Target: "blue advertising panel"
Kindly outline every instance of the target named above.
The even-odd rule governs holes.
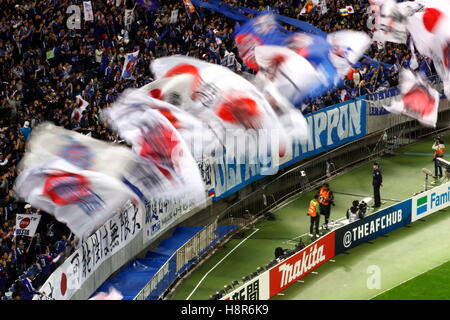
[[[264,164],[256,161],[255,165],[244,161],[237,163],[236,158],[230,158],[226,157],[216,158],[214,163],[215,193],[214,201],[227,197],[245,186],[268,175],[275,174],[278,170],[293,164],[303,159],[314,156],[366,136],[366,101],[363,99],[356,99],[322,109],[314,113],[305,116],[309,126],[309,135],[305,142],[297,142],[292,145],[283,158],[269,154]]]
[[[335,254],[339,254],[368,241],[390,232],[396,229],[411,223],[412,199],[408,199],[404,201],[384,209],[366,217],[366,218],[354,222],[335,230]]]

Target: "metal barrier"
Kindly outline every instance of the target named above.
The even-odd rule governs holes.
[[[218,225],[217,220],[204,228],[175,252],[164,264],[136,296],[133,300],[146,300],[156,289],[158,285],[164,281],[167,283],[165,290],[158,295],[159,300],[175,281],[177,277],[181,275],[185,272],[188,265],[194,261],[198,261],[205,252],[205,251],[217,237],[215,233]],[[169,265],[174,259],[176,263],[176,266],[172,274]]]

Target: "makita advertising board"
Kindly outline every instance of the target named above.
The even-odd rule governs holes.
[[[449,182],[417,195],[412,198],[412,210],[411,221],[413,222],[426,216],[450,206],[450,182]]]
[[[384,209],[368,216],[361,220],[359,220],[335,230],[336,235],[335,242],[336,246],[335,250],[336,254],[341,253],[396,229],[411,223],[411,198],[404,201]]]
[[[270,269],[270,297],[272,297],[296,281],[305,276],[322,264],[335,256],[335,231],[327,233],[327,234],[297,253],[283,261],[281,263]]]
[[[269,276],[269,272],[265,272],[252,279],[236,289],[221,298],[221,300],[267,300],[270,298],[269,293],[269,283],[270,285]]]

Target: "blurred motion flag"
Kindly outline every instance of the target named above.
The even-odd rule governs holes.
[[[256,78],[259,83],[272,83],[274,86],[283,96],[294,104],[299,103],[314,95],[319,91],[324,91],[321,89],[324,85],[321,75],[309,61],[289,48],[278,46],[269,46],[260,46],[255,49],[256,60],[260,68]]]
[[[315,1],[307,1],[305,5],[302,9],[300,13],[301,15],[305,15],[309,14],[314,8],[316,4],[317,6],[318,0],[313,0]]]
[[[108,293],[104,292],[100,292],[90,298],[89,300],[121,300],[123,299],[123,295],[116,289],[113,287],[111,287]]]
[[[408,18],[408,29],[414,42],[414,44],[419,53],[432,59],[436,70],[443,83],[445,95],[450,99],[450,12],[450,4],[446,4],[439,2],[436,7],[431,7],[427,8],[422,12],[418,12]]]
[[[132,75],[136,63],[138,58],[139,52],[139,50],[136,51],[131,53],[126,54],[122,72],[122,78],[127,79],[134,79]]]
[[[235,42],[239,52],[239,56],[243,59],[244,63],[250,68],[256,71],[258,70],[258,66],[255,60],[255,55],[254,51],[255,47],[262,45],[284,45],[289,33],[277,22],[273,14],[264,14],[248,21],[237,30],[235,34]]]
[[[52,49],[46,52],[46,56],[47,60],[49,60],[55,57],[55,52],[54,54],[55,49]]]
[[[329,57],[331,62],[337,70],[340,79],[343,79],[347,75],[349,70],[357,63],[364,53],[369,47],[372,41],[370,37],[366,33],[352,30],[343,30],[332,33],[330,33],[327,38],[327,42],[331,45],[331,51]]]
[[[347,16],[349,13],[347,8],[341,8],[343,9],[339,9],[339,12],[341,16]]]
[[[191,153],[196,160],[201,160],[204,156],[211,155],[220,145],[220,141],[212,129],[190,113],[195,106],[191,98],[191,88],[194,80],[194,76],[190,74],[182,74],[159,79],[150,83],[138,89],[144,92],[148,97],[148,106],[158,111],[169,120],[185,141]]]
[[[157,0],[137,0],[137,3],[148,10],[153,11],[154,11],[158,10],[159,6],[159,4]]]
[[[112,145],[102,141],[90,138],[78,133],[55,126],[49,123],[44,123],[33,130],[28,146],[29,151],[25,155],[19,165],[19,175],[15,183],[15,188],[19,197],[24,199],[32,205],[54,215],[57,220],[65,224],[80,238],[87,237],[115,214],[115,210],[120,209],[128,200],[136,198],[131,190],[121,181],[124,174],[132,168],[134,157],[133,153],[126,148]]]
[[[269,103],[255,86],[247,80],[231,71],[227,68],[192,58],[181,56],[174,56],[156,59],[151,66],[153,72],[157,79],[171,77],[182,74],[189,74],[193,76],[190,87],[192,100],[197,104],[196,108],[200,114],[205,110],[208,110],[207,117],[212,115],[211,111],[224,125],[236,128],[240,127],[246,129],[259,129],[268,128],[277,124],[275,115]],[[208,118],[201,117],[202,120],[208,121]]]
[[[326,5],[326,0],[320,0],[318,5],[317,8],[320,12],[322,14],[326,14],[328,12],[327,3]]]
[[[84,20],[87,21],[94,21],[94,18],[92,5],[91,1],[83,1],[84,16]]]
[[[347,5],[345,9],[347,10],[348,14],[353,14],[354,12],[353,6],[349,5],[348,7]]]
[[[77,107],[75,108],[74,109],[71,115],[71,119],[77,119],[78,121],[81,120],[83,111],[85,111],[89,103],[80,96],[82,95],[77,95],[76,98],[77,103]]]
[[[419,74],[415,75],[409,70],[403,69],[400,74],[400,88],[401,92],[400,96],[392,101],[390,107],[382,106],[388,111],[393,113],[406,115],[417,120],[425,126],[432,127],[436,127],[439,102],[439,93],[423,80]]]
[[[406,18],[405,13],[400,10],[400,8],[395,0],[386,0],[382,1],[376,0],[371,0],[371,6],[375,13],[375,22],[373,38],[374,41],[384,42],[389,41],[387,42],[401,43],[406,44],[407,38]]]
[[[120,208],[130,199],[134,198],[133,193],[120,181],[105,174],[88,170],[81,170],[62,159],[52,158],[38,165],[23,168],[15,183],[15,188],[19,196],[34,206],[54,215],[57,220],[66,224],[77,237],[84,239],[94,232],[116,213],[115,211]],[[109,161],[114,162],[115,158]]]
[[[187,13],[190,18],[191,14],[195,13],[196,11],[195,7],[191,0],[183,0],[184,5]]]
[[[257,148],[256,144],[244,143],[248,133],[255,140],[255,135],[264,134],[272,136],[271,142],[263,138],[259,141],[261,146],[270,146],[273,151],[279,147],[273,144],[276,135],[280,146],[285,144],[285,132],[274,110],[261,91],[246,79],[236,74],[227,68],[200,60],[183,56],[172,56],[157,59],[152,63],[151,68],[157,79],[168,78],[182,74],[188,74],[192,76],[188,86],[191,91],[190,95],[192,102],[186,110],[213,129],[221,143],[224,134],[241,131],[237,138],[242,142],[239,146],[242,152],[253,151]],[[228,154],[242,154],[238,152]]]
[[[105,114],[110,121],[114,130],[131,145],[135,153],[141,158],[142,168],[154,166],[156,170],[147,171],[150,176],[141,176],[146,172],[141,172],[139,178],[146,179],[147,183],[140,179],[129,179],[141,192],[147,198],[157,198],[161,196],[182,197],[187,197],[197,205],[203,205],[205,200],[205,190],[199,169],[186,144],[171,122],[158,110],[154,107],[155,103],[161,106],[162,102],[148,96],[144,91],[137,89],[128,89],[122,93],[112,107],[106,110]],[[163,176],[164,182],[158,190],[152,182],[155,176],[159,181]]]

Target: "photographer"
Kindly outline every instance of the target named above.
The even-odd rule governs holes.
[[[442,178],[443,174],[442,173],[442,169],[437,163],[436,158],[442,158],[444,157],[445,149],[445,145],[443,141],[440,137],[436,137],[433,144],[432,148],[434,151],[433,159],[434,163],[435,170],[435,174],[434,178]],[[439,176],[438,173],[438,169],[439,171]]]
[[[365,214],[367,210],[367,204],[363,201],[360,202],[356,200],[355,199],[352,203],[352,207],[347,210],[346,216],[349,221],[349,223],[351,223],[357,220],[365,218]]]

